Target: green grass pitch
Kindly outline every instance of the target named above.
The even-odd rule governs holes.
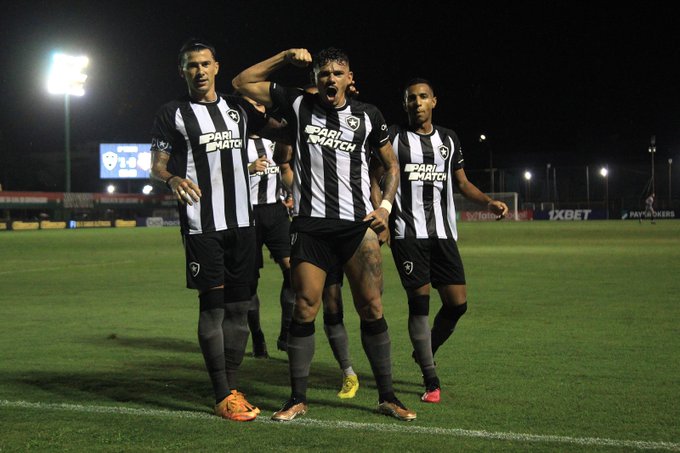
[[[271,359],[246,358],[241,369],[242,390],[264,413],[254,423],[232,423],[210,415],[212,394],[196,339],[197,297],[184,287],[182,242],[177,228],[99,229],[0,233],[0,451],[378,451],[634,451],[639,450],[680,451],[680,222],[671,220],[640,224],[634,221],[460,223],[459,247],[467,270],[469,309],[452,337],[436,356],[443,391],[439,406],[418,401],[423,389],[419,370],[413,361],[406,327],[407,305],[388,247],[383,249],[385,276],[384,306],[392,341],[394,386],[402,402],[419,413],[416,422],[404,423],[375,413],[377,395],[368,364],[360,344],[358,321],[345,284],[345,316],[353,361],[362,387],[352,401],[336,398],[342,377],[317,319],[316,354],[311,370],[308,414],[288,424],[271,423],[267,417],[289,397],[286,355],[275,349],[279,323],[280,270],[268,259],[259,286],[264,327]],[[441,301],[433,292],[431,319]]]

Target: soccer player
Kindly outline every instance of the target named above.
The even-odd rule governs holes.
[[[338,49],[330,48],[322,51],[315,57],[313,66],[318,94],[312,94],[296,88],[287,88],[267,80],[271,73],[287,64],[303,67],[312,63],[311,54],[305,49],[292,49],[284,51],[241,72],[232,82],[235,89],[265,105],[278,107],[295,131],[295,141],[292,156],[278,156],[278,160],[284,162],[292,159],[294,170],[294,217],[291,225],[292,241],[291,257],[293,286],[296,294],[296,305],[289,333],[288,352],[292,392],[290,399],[271,418],[280,421],[291,420],[307,411],[306,393],[309,370],[314,351],[314,321],[320,307],[326,274],[336,266],[342,266],[348,280],[361,321],[361,339],[375,378],[379,395],[378,411],[402,420],[416,419],[415,412],[408,410],[395,396],[392,383],[390,341],[381,301],[382,265],[379,241],[376,233],[385,229],[398,183],[398,171],[382,115],[376,107],[347,97],[346,90],[353,78],[348,56]],[[386,165],[382,203],[374,210],[369,197],[368,157],[370,147],[378,150]]]
[[[259,268],[263,267],[262,246],[266,245],[284,273],[284,282],[281,292],[281,328],[276,348],[283,351],[287,351],[287,336],[293,313],[294,303],[294,294],[290,286],[290,268],[289,219],[287,208],[279,201],[278,193],[292,188],[293,174],[288,163],[278,165],[272,160],[275,147],[287,147],[291,145],[273,142],[255,135],[250,135],[248,145],[251,194],[256,221],[257,240],[259,255]],[[343,273],[339,267],[327,275],[323,293],[323,311],[324,329],[333,353],[343,373],[342,386],[337,396],[342,399],[354,398],[359,388],[358,376],[354,372],[350,358],[348,336],[343,321],[342,288]],[[259,307],[260,303],[256,283],[248,316],[248,322],[253,340],[253,357],[268,357],[265,340],[260,325]],[[265,107],[249,98],[245,97],[260,112],[265,112]],[[259,281],[259,272],[256,276]]]
[[[248,402],[239,388],[237,372],[243,358],[248,338],[247,312],[249,307],[255,262],[255,234],[248,182],[248,164],[246,142],[249,131],[258,131],[266,137],[275,125],[243,98],[216,93],[215,81],[219,68],[214,46],[192,38],[181,47],[178,57],[179,74],[186,82],[188,94],[163,105],[156,114],[152,130],[152,178],[165,183],[177,199],[186,260],[187,287],[197,289],[199,302],[198,339],[216,399],[214,414],[235,421],[251,421],[260,413],[259,409]]]
[[[389,135],[400,171],[400,181],[390,222],[391,247],[394,261],[407,294],[409,311],[408,332],[414,349],[413,357],[420,366],[425,386],[421,401],[437,404],[440,400],[440,383],[435,370],[433,355],[453,332],[457,322],[467,309],[466,283],[462,261],[457,246],[456,217],[453,194],[455,188],[467,199],[485,206],[501,218],[507,214],[508,208],[503,202],[491,199],[467,179],[459,140],[454,131],[433,124],[433,111],[438,103],[431,83],[424,79],[414,79],[407,83],[404,93],[403,105],[408,117],[407,126],[390,126]],[[430,332],[429,321],[430,286],[438,290],[442,303]]]
[[[264,264],[262,247],[266,245],[274,260],[280,267],[283,277],[279,300],[281,309],[281,327],[277,343],[278,350],[286,350],[287,331],[292,315],[294,303],[294,295],[290,281],[290,248],[289,229],[290,221],[287,207],[283,203],[280,197],[285,186],[292,187],[293,173],[288,163],[277,165],[273,160],[275,146],[289,146],[280,144],[251,133],[248,139],[248,155],[250,178],[250,190],[255,222],[257,249],[257,268],[250,309],[248,313],[248,323],[252,336],[254,357],[268,358],[265,338],[260,325],[260,302],[257,292],[259,277],[259,270]],[[259,112],[265,113],[265,106],[245,97]]]
[[[654,200],[655,194],[651,193],[645,200],[645,210],[643,216],[640,217],[639,221],[642,222],[642,217],[647,218],[651,218],[651,223],[655,225],[655,211],[653,206],[654,204]]]

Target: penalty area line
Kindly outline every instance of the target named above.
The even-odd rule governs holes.
[[[379,423],[364,423],[360,422],[317,420],[304,417],[289,423],[283,422],[276,422],[264,417],[260,417],[255,421],[279,426],[294,425],[301,425],[316,428],[351,430],[359,430],[390,433],[405,433],[444,436],[475,438],[487,440],[504,440],[516,442],[549,443],[554,443],[583,446],[601,446],[617,448],[627,448],[643,450],[657,450],[680,451],[680,443],[659,441],[645,441],[625,440],[591,437],[578,437],[551,435],[541,435],[506,432],[494,432],[482,430],[470,430],[454,428],[425,427],[403,422],[387,424]],[[215,419],[214,415],[204,412],[135,408],[120,406],[94,406],[64,403],[36,403],[24,401],[0,400],[0,408],[9,408],[64,411],[84,413],[96,413],[176,418],[181,419]]]

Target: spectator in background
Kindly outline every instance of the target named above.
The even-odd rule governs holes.
[[[655,224],[655,212],[654,208],[655,194],[651,193],[645,200],[645,210],[639,221],[642,222],[642,217],[651,219],[651,224]]]

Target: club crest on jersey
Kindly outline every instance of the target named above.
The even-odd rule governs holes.
[[[162,150],[168,150],[169,146],[170,146],[169,142],[162,139],[154,138],[152,138],[151,148],[153,149]]]
[[[350,115],[351,116],[346,117],[345,121],[347,125],[352,131],[355,131],[359,128],[360,124],[360,119],[354,116]]]
[[[190,262],[189,264],[189,268],[192,276],[195,277],[199,274],[200,270],[200,264],[196,262]]]
[[[438,150],[442,158],[445,160],[449,157],[449,149],[448,147],[444,145],[440,145],[438,148]]]
[[[240,120],[240,114],[235,110],[231,109],[227,111],[227,114],[234,122],[238,123]]]
[[[411,275],[411,274],[413,270],[414,266],[413,262],[409,261],[405,261],[403,264],[403,267],[406,275]]]

